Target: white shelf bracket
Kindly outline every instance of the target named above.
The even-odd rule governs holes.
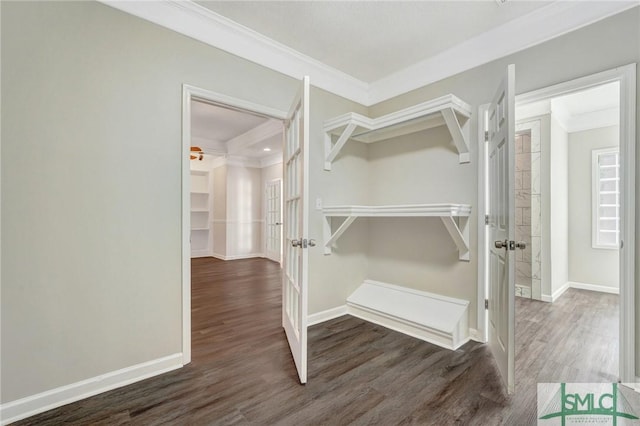
[[[325,163],[324,170],[331,170],[333,160],[344,146],[351,136],[357,126],[355,123],[349,123],[346,127],[334,145],[332,147],[331,140],[331,136],[329,132],[325,132]]]
[[[441,111],[454,143],[459,153],[459,163],[470,163],[470,157],[468,141],[456,115],[454,110],[451,108],[446,108]]]
[[[332,251],[331,247],[336,240],[342,235],[355,220],[358,216],[347,216],[344,221],[332,235],[331,232],[331,217],[326,216],[323,224],[324,248],[324,255],[330,255]]]
[[[458,225],[452,216],[441,216],[442,221],[458,249],[459,253],[459,260],[468,261],[470,260],[469,245],[469,218],[461,216],[458,219],[460,226]]]

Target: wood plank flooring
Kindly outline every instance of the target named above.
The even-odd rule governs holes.
[[[517,383],[515,397],[504,394],[494,362],[486,345],[471,341],[457,351],[449,351],[355,318],[346,316],[309,328],[309,384],[300,385],[281,325],[279,265],[264,259],[254,259],[225,262],[207,258],[192,261],[192,363],[181,369],[37,415],[16,424],[23,425],[121,425],[410,425],[446,425],[453,424],[486,425],[535,425],[536,383],[540,381],[616,381],[618,297],[572,289],[554,304],[521,299],[517,300]]]

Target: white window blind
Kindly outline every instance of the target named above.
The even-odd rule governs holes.
[[[619,218],[620,208],[620,193],[619,152],[618,148],[608,148],[592,151],[592,163],[593,185],[592,199],[593,203],[592,214],[592,248],[619,249],[620,222]]]

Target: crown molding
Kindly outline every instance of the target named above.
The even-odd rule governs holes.
[[[283,133],[283,122],[276,120],[270,120],[238,136],[231,139],[226,143],[227,151],[230,155],[238,154],[245,149],[274,136]]]
[[[189,0],[137,1],[98,0],[102,3],[167,28],[281,73],[300,80],[306,75],[310,76],[315,86],[362,104],[367,104],[369,85],[364,82],[252,30]]]
[[[639,5],[640,2],[636,1],[582,1],[574,2],[556,1],[533,12],[513,20],[438,54],[377,81],[371,83],[369,101],[372,105],[419,88],[492,61],[542,43]]]
[[[227,152],[227,146],[224,142],[216,140],[204,138],[200,137],[192,136],[191,141],[192,146],[198,146],[202,149],[204,153],[211,155],[225,155]]]
[[[619,125],[620,119],[620,111],[619,107],[614,107],[595,111],[591,111],[579,114],[571,114],[562,106],[552,104],[552,114],[557,120],[567,133],[572,133]]]
[[[262,35],[189,0],[137,1],[98,0],[109,6],[157,24],[291,77],[301,79],[306,75],[310,76],[315,86],[366,106],[370,106],[546,41],[639,5],[639,1],[583,1],[573,2],[557,1],[462,43],[450,49],[369,84]]]

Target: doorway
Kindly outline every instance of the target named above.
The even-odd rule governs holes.
[[[522,105],[516,104],[516,151],[515,172],[516,238],[526,243],[532,250],[516,252],[516,375],[516,390],[520,381],[555,382],[616,382],[619,378],[619,332],[620,162],[620,83],[615,81]],[[559,349],[564,347],[580,347],[580,351]],[[548,322],[539,313],[545,312],[544,317],[556,319]],[[572,321],[558,321],[570,317]],[[534,347],[546,348],[539,352]]]
[[[614,294],[619,294],[620,196],[620,83],[615,81],[521,105],[516,102],[515,185],[516,238],[527,245],[527,250],[516,252],[516,296],[551,302],[557,300],[569,287]]]
[[[519,106],[530,106],[537,102],[571,95],[611,83],[617,83],[619,96],[619,143],[618,164],[613,164],[612,158],[603,158],[600,164],[618,168],[619,176],[607,176],[605,183],[618,182],[619,202],[605,202],[595,208],[618,209],[619,218],[608,216],[611,211],[601,210],[604,219],[617,224],[612,226],[601,224],[600,229],[619,234],[619,246],[617,250],[619,258],[616,268],[619,278],[619,315],[612,325],[619,330],[619,363],[617,376],[622,382],[635,383],[635,293],[634,289],[635,239],[635,64],[631,64],[524,94],[514,97]],[[543,169],[540,177],[541,195],[540,278],[540,298],[552,301],[554,294],[559,297],[563,291],[577,292],[580,285],[573,285],[568,278],[568,262],[558,262],[551,248],[564,250],[564,256],[568,257],[569,232],[553,232],[558,230],[557,214],[552,225],[550,214],[545,221],[544,190],[546,176]],[[478,323],[486,327],[482,332],[486,339],[487,317],[485,310],[489,272],[487,264],[488,249],[493,242],[486,234],[486,227],[480,227],[479,240],[482,248],[479,252],[479,271],[480,281],[478,306],[479,316]],[[480,177],[479,214],[485,215],[488,201],[487,194],[488,169],[486,151],[480,149],[479,162]],[[564,199],[568,199],[568,168],[565,163],[564,172],[567,185],[554,185],[555,196],[559,197],[564,189]],[[535,241],[532,236],[532,247],[531,278],[534,278]],[[533,136],[533,129],[519,128],[520,134]],[[551,281],[552,270],[555,278],[567,276],[561,286],[557,284],[563,280]],[[510,345],[510,359],[515,359],[515,345]],[[569,159],[568,138],[567,138],[564,158]],[[541,158],[549,154],[549,150],[545,153],[544,144],[540,152]],[[587,185],[590,194],[594,185],[591,179]],[[515,318],[511,317],[509,327],[515,328]],[[509,220],[515,223],[517,219],[513,211]],[[568,229],[568,205],[564,210]],[[561,267],[553,270],[551,259]],[[515,299],[509,299],[509,304],[515,309]],[[544,134],[544,122],[541,122],[540,132]],[[591,226],[589,232],[579,231],[592,237]],[[514,361],[509,361],[511,372],[514,367]],[[484,115],[487,108],[482,107],[479,112]],[[515,288],[515,270],[511,284]],[[561,316],[556,320],[567,322],[566,318]],[[523,247],[514,240],[513,247]],[[513,379],[509,378],[509,387],[513,386]],[[515,269],[515,259],[509,261]],[[592,205],[589,209],[589,221],[591,217]],[[592,170],[592,160],[587,167]],[[602,193],[610,192],[608,186]],[[562,151],[555,159],[562,158]],[[588,332],[583,338],[588,341]],[[532,285],[531,295],[535,298]],[[550,180],[545,186],[551,187]],[[544,246],[550,247],[545,253]],[[501,241],[496,241],[496,248]],[[478,136],[484,138],[484,133]]]
[[[216,257],[224,261],[265,256],[264,240],[263,236],[266,213],[263,204],[264,189],[268,181],[282,176],[283,121],[288,114],[278,110],[229,97],[213,92],[185,85],[183,89],[183,137],[182,141],[183,189],[182,258],[183,262],[182,289],[183,322],[182,333],[183,365],[191,361],[191,261],[195,233],[198,246],[195,257],[212,258]],[[192,146],[197,147],[198,155],[192,155]]]

